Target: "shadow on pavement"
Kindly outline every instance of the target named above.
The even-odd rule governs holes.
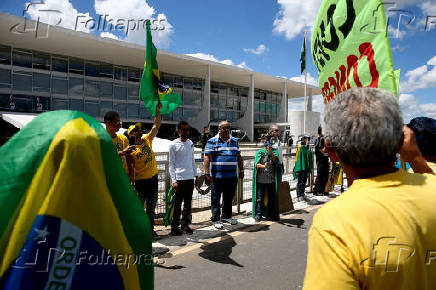
[[[259,224],[257,225],[252,225],[252,226],[241,229],[239,231],[254,233],[255,232],[266,231],[270,230],[270,225],[267,225]]]
[[[303,225],[305,221],[302,219],[281,219],[281,221],[279,223],[288,227],[295,227],[303,229],[306,229],[306,227],[303,227]]]
[[[199,256],[213,262],[224,264],[228,264],[233,265],[239,267],[245,267],[233,260],[230,256],[232,252],[232,248],[237,245],[234,239],[229,235],[224,235],[218,242],[210,243],[205,243],[199,248],[203,250],[203,252],[199,253]]]
[[[169,266],[165,266],[160,264],[156,264],[153,266],[160,268],[171,270],[179,270],[187,267],[180,265]]]

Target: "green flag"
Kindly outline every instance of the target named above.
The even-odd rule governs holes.
[[[157,60],[156,61],[157,50],[152,41],[150,21],[147,21],[146,52],[146,61],[145,59],[143,74],[141,79],[139,95],[140,99],[143,101],[148,112],[153,116],[155,115],[156,106],[160,102],[162,106],[160,113],[162,115],[169,114],[181,104],[181,96],[173,92],[171,88],[165,85],[160,79]]]
[[[300,57],[301,69],[301,73],[303,73],[306,68],[306,35],[303,40],[303,44],[302,45]]]
[[[391,91],[394,95],[398,96],[397,80],[394,71],[389,39],[386,32],[386,18],[383,4],[381,0],[369,0],[365,1],[351,0],[324,0],[320,7],[313,31],[311,45],[313,61],[318,70],[318,76],[319,84],[326,104],[340,93],[352,87],[378,87]]]

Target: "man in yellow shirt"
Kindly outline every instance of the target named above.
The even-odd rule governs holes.
[[[156,112],[153,126],[150,132],[142,136],[142,124],[138,123],[129,127],[127,132],[129,136],[135,136],[135,150],[130,155],[131,158],[134,165],[134,170],[135,188],[142,203],[145,207],[151,223],[152,229],[152,237],[157,238],[158,236],[154,229],[154,214],[158,196],[158,170],[154,153],[152,149],[152,141],[157,134],[161,123],[160,110],[162,105],[158,104],[156,108]]]
[[[104,119],[106,130],[112,138],[112,141],[117,150],[119,156],[120,156],[123,166],[131,181],[133,182],[133,168],[129,158],[129,154],[135,149],[135,146],[129,146],[128,138],[123,135],[117,133],[121,127],[121,123],[119,113],[115,111],[110,111],[105,114]]]
[[[412,174],[395,168],[394,163],[398,151],[418,168],[425,169],[423,159],[416,145],[411,142],[413,136],[403,132],[403,120],[398,102],[390,92],[373,88],[348,89],[324,107],[324,120],[327,138],[326,149],[333,162],[340,162],[347,175],[348,181],[352,184],[347,191],[320,209],[315,216],[309,233],[308,256],[304,289],[433,289],[436,284],[436,176],[429,174]]]

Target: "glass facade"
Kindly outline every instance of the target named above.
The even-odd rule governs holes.
[[[129,121],[137,121],[152,118],[139,99],[139,84],[143,72],[139,68],[116,66],[111,64],[92,61],[61,55],[52,55],[40,52],[8,47],[0,45],[0,110],[11,110],[19,112],[39,112],[51,110],[67,109],[83,111],[97,118],[102,118],[107,111],[112,110],[118,111],[122,119]],[[205,79],[188,77],[161,72],[161,77],[164,83],[168,85],[182,97],[182,105],[169,115],[164,116],[164,120],[176,122],[194,117],[201,111],[204,100]],[[249,88],[223,83],[211,82],[211,89],[210,94],[211,100],[211,121],[227,120],[234,121],[244,116],[247,109]],[[255,90],[254,111],[254,122],[275,122],[280,111],[281,94],[265,91]]]

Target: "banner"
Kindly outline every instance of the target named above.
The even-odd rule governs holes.
[[[74,111],[55,111],[41,114],[31,122],[0,148],[0,289],[153,289],[153,261],[151,247],[151,229],[149,220],[130,182],[110,137],[101,123],[83,113]]]
[[[379,87],[390,91],[398,97],[398,75],[394,72],[391,52],[387,30],[386,18],[383,5],[381,0],[370,0],[366,1],[360,0],[323,0],[314,27],[311,43],[313,61],[318,70],[318,78],[325,104],[329,102],[338,94],[352,87]]]
[[[157,60],[156,61],[157,50],[152,41],[152,38],[150,25],[150,21],[147,21],[146,28],[147,28],[146,47],[146,59],[140,85],[139,97],[144,103],[147,111],[153,116],[155,116],[156,107],[159,102],[163,105],[160,111],[161,115],[169,114],[181,104],[181,98],[179,94],[174,93],[170,87],[165,85],[160,79]]]

